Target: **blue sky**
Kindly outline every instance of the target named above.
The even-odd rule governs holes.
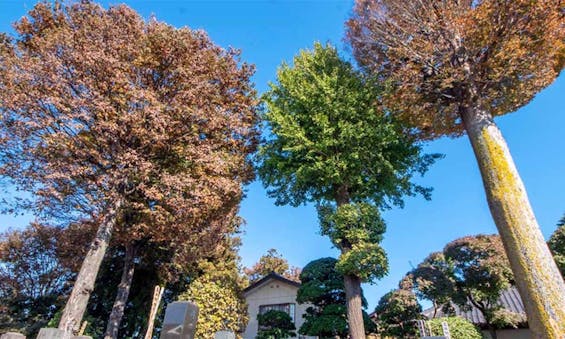
[[[241,49],[243,60],[256,65],[257,69],[254,80],[260,93],[266,89],[268,81],[274,81],[277,66],[284,60],[289,61],[300,49],[311,47],[314,41],[331,42],[348,53],[343,41],[344,23],[351,12],[352,2],[326,0],[248,1],[174,1],[170,0],[140,1],[124,1],[147,18],[153,14],[160,20],[178,27],[183,26],[205,30],[217,44]],[[437,162],[423,178],[418,178],[416,182],[435,188],[430,202],[418,197],[407,199],[405,209],[392,209],[384,213],[388,228],[383,245],[389,256],[390,274],[376,284],[363,286],[371,312],[382,295],[395,287],[404,274],[431,252],[441,250],[446,243],[463,235],[496,232],[487,204],[479,172],[467,136],[455,139],[444,138],[426,144],[426,151],[444,153],[445,158]],[[556,223],[565,211],[565,76],[562,75],[529,104],[518,111],[496,119],[506,139],[526,187],[540,226],[546,238],[554,231]],[[270,248],[276,248],[293,265],[302,267],[310,261],[325,256],[338,256],[328,239],[319,235],[318,222],[314,207],[309,205],[297,208],[275,206],[258,181],[247,187],[247,196],[242,205],[241,214],[247,221],[240,254],[244,265],[250,266]],[[11,31],[11,24],[29,10],[36,1],[2,0],[0,16],[0,31]],[[27,217],[16,219],[1,217],[0,231],[25,224]],[[104,5],[122,3],[117,1],[104,1]]]

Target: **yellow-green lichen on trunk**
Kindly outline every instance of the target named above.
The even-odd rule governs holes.
[[[490,121],[474,131],[468,131],[479,163],[490,209],[502,239],[512,267],[520,293],[527,311],[530,325],[537,338],[565,338],[565,291],[562,279],[544,240],[528,200],[524,186],[516,169],[503,137],[494,122]]]

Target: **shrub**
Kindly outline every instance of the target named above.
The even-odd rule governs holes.
[[[443,335],[442,327],[441,323],[445,320],[448,324],[451,336],[451,339],[481,339],[482,337],[480,332],[472,323],[465,319],[458,317],[446,317],[442,318],[437,318],[429,320],[429,324],[432,330],[432,335],[439,336]]]

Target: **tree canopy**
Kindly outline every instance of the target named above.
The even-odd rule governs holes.
[[[416,324],[416,320],[422,318],[422,309],[416,297],[412,291],[404,289],[396,289],[385,294],[379,301],[375,309],[377,320],[378,333],[382,335],[405,338],[408,337],[415,337],[418,333]]]
[[[244,273],[248,279],[250,284],[257,281],[271,273],[276,273],[283,276],[288,279],[295,281],[300,281],[299,277],[300,271],[299,267],[290,266],[287,260],[275,249],[269,249],[266,254],[260,257],[257,263],[250,268],[244,268]]]
[[[102,258],[114,230],[114,239],[126,245],[133,241],[150,241],[182,245],[174,256],[193,257],[201,251],[188,252],[186,242],[191,242],[192,250],[199,245],[203,251],[226,233],[220,220],[237,206],[242,196],[241,185],[254,177],[248,155],[255,150],[257,134],[256,94],[250,79],[254,68],[240,61],[238,51],[216,46],[204,32],[183,28],[178,29],[154,19],[146,21],[124,4],[105,9],[91,1],[67,4],[41,2],[15,24],[16,38],[2,37],[0,52],[1,69],[0,118],[0,174],[21,189],[33,193],[28,204],[16,206],[30,208],[39,217],[65,224],[89,219],[100,226],[87,255],[61,321],[61,328],[71,332],[77,329]]]
[[[380,108],[375,99],[382,94],[383,88],[374,78],[366,77],[349,62],[342,60],[333,46],[316,43],[312,50],[303,50],[294,58],[292,66],[283,63],[277,72],[277,82],[270,85],[269,91],[264,95],[265,109],[264,117],[271,134],[260,148],[258,159],[258,172],[270,196],[276,199],[276,203],[295,206],[314,201],[319,207],[322,233],[329,236],[334,245],[342,251],[336,267],[344,273],[346,295],[348,300],[348,315],[351,335],[355,338],[364,336],[360,291],[360,281],[374,281],[387,273],[387,258],[379,243],[385,228],[379,212],[379,208],[402,204],[402,197],[419,193],[429,199],[430,189],[414,184],[411,179],[417,173],[423,174],[438,156],[422,154],[421,146],[411,133]]]
[[[391,90],[383,95],[383,102],[394,115],[418,129],[423,138],[437,138],[444,135],[455,136],[467,133],[478,163],[490,210],[503,242],[523,300],[531,330],[538,336],[565,337],[565,284],[547,246],[532,209],[524,186],[502,134],[493,118],[514,111],[526,104],[541,90],[554,81],[565,65],[565,31],[562,2],[558,0],[529,1],[525,0],[508,1],[482,0],[448,1],[356,0],[352,18],[348,22],[347,36],[357,60],[365,70],[389,84]]]

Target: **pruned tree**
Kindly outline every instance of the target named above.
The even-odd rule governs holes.
[[[271,273],[276,273],[283,276],[288,279],[295,281],[300,281],[299,276],[301,271],[299,267],[290,266],[287,260],[275,249],[269,249],[266,254],[260,257],[257,263],[250,268],[244,268],[244,273],[249,281],[250,284],[259,280]]]
[[[58,327],[71,333],[78,329],[101,262],[113,232],[124,244],[149,238],[154,242],[168,242],[172,234],[179,243],[206,234],[222,235],[224,231],[215,220],[232,210],[242,198],[241,185],[253,176],[248,157],[255,147],[256,100],[250,79],[252,67],[239,62],[237,51],[223,49],[213,44],[204,32],[185,28],[177,29],[155,20],[145,22],[137,13],[123,5],[104,9],[91,1],[66,5],[56,2],[38,4],[14,26],[18,36],[13,40],[3,38],[0,53],[1,71],[0,118],[0,173],[20,188],[33,193],[32,209],[41,218],[55,218],[63,223],[79,220],[93,220],[99,227],[82,265]],[[195,248],[183,246],[186,255]]]
[[[563,277],[565,277],[565,214],[557,224],[557,228],[552,234],[548,242],[548,245],[553,255],[555,261]]]
[[[325,338],[347,337],[348,332],[346,300],[343,275],[336,268],[337,260],[333,258],[329,257],[319,259],[312,261],[305,266],[300,275],[301,285],[297,293],[296,301],[300,304],[307,304],[309,305],[304,316],[304,322],[298,332],[303,335]],[[373,332],[374,326],[367,313],[363,310],[363,315],[366,335]],[[362,295],[362,304],[364,308],[368,305],[365,299]]]
[[[262,314],[258,314],[257,317],[259,328],[256,339],[283,339],[291,337],[296,337],[295,326],[290,316],[286,312],[275,310],[270,310]]]
[[[514,284],[514,278],[499,235],[478,235],[460,238],[448,243],[444,249],[444,256],[452,268],[451,275],[456,283],[457,292],[465,298],[455,296],[452,301],[464,308],[470,303],[483,314],[492,337],[496,338],[496,328],[503,327],[510,325],[516,327],[521,320],[503,309],[499,302],[499,298],[503,292]]]
[[[376,307],[375,312],[377,320],[378,333],[382,335],[403,338],[416,338],[418,331],[416,321],[422,318],[422,309],[416,297],[412,291],[404,289],[396,289],[385,294],[379,301]]]
[[[418,298],[425,299],[431,301],[434,308],[433,318],[437,315],[437,311],[441,309],[443,314],[448,314],[452,313],[451,302],[455,300],[458,303],[464,303],[466,299],[457,288],[455,279],[453,275],[453,267],[445,259],[443,252],[434,252],[424,259],[416,268],[409,272],[406,279],[410,281],[410,285],[409,289],[413,290]]]
[[[357,60],[368,72],[386,80],[392,90],[384,98],[385,103],[395,114],[417,127],[426,137],[457,136],[467,132],[477,159],[492,216],[500,234],[528,314],[528,322],[536,336],[551,338],[565,337],[565,285],[547,247],[531,207],[524,187],[505,141],[493,118],[516,110],[527,103],[558,76],[565,63],[565,30],[562,1],[556,0],[532,1],[521,0],[513,1],[443,1],[357,0],[353,16],[349,21],[347,36]]]
[[[414,173],[424,173],[436,156],[423,155],[413,136],[408,133],[385,112],[379,110],[374,98],[382,94],[382,87],[371,78],[366,78],[349,63],[341,59],[333,46],[316,43],[313,49],[301,51],[293,60],[293,66],[283,64],[278,70],[277,81],[264,96],[266,107],[264,116],[273,135],[260,149],[258,172],[270,196],[276,198],[276,204],[295,206],[312,201],[318,205],[322,234],[327,235],[341,252],[337,268],[344,276],[350,336],[355,339],[365,337],[362,314],[361,281],[373,282],[387,273],[387,258],[379,244],[386,227],[379,214],[379,208],[402,204],[402,196],[420,193],[429,198],[430,190],[411,183]]]

